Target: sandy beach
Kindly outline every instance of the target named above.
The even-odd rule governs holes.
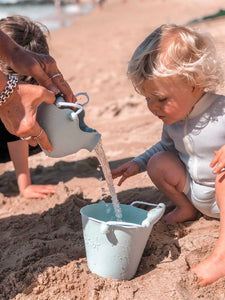
[[[48,158],[43,152],[29,158],[33,184],[57,184],[57,193],[44,199],[25,199],[19,195],[13,166],[11,162],[0,165],[0,300],[125,300],[133,299],[138,300],[225,300],[225,278],[205,287],[200,288],[189,268],[195,265],[210,254],[218,237],[219,229],[219,221],[201,215],[196,221],[173,225],[166,225],[159,221],[153,228],[145,249],[135,277],[127,282],[108,278],[102,278],[90,272],[87,266],[80,214],[81,207],[105,199],[110,202],[109,193],[95,153],[82,150],[74,154],[60,159]],[[74,92],[87,92],[90,97],[90,102],[85,109],[85,121],[89,127],[96,129],[102,136],[102,143],[111,168],[116,167],[136,156],[159,140],[161,132],[162,123],[148,112],[144,99],[136,93],[126,76],[127,64],[135,48],[150,32],[163,23],[185,24],[193,19],[216,13],[221,9],[225,9],[224,1],[203,0],[129,0],[125,2],[118,0],[108,0],[102,10],[96,8],[89,14],[75,20],[72,26],[52,31],[49,38],[51,53]],[[133,200],[157,203],[164,202],[169,210],[172,205],[167,198],[158,191],[145,172],[129,179],[120,187],[114,181],[120,204],[130,204]],[[210,33],[215,37],[223,61],[225,46],[225,16],[193,24],[194,27]]]

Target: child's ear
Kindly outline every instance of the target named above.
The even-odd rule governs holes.
[[[195,86],[193,86],[192,88],[192,92],[195,96],[196,95],[202,94],[203,91],[201,87]]]

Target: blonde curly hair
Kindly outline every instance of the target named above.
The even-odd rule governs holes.
[[[136,49],[129,63],[127,73],[128,77],[132,82],[135,88],[138,92],[142,93],[142,85],[145,80],[149,80],[163,78],[168,79],[172,77],[178,77],[184,80],[186,83],[196,87],[201,87],[205,92],[210,91],[214,91],[218,85],[222,83],[223,74],[221,64],[217,58],[216,49],[213,40],[209,35],[195,31],[188,27],[171,24],[164,24],[151,33]]]

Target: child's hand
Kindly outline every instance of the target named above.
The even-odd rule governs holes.
[[[49,194],[55,194],[56,192],[56,186],[54,185],[29,185],[22,191],[21,192],[22,196],[28,199],[31,198],[36,198],[45,199],[48,193]]]
[[[121,176],[122,176],[118,183],[119,186],[129,177],[133,176],[139,173],[139,167],[137,163],[133,161],[129,161],[131,162],[128,162],[116,169],[112,171],[112,175],[113,179],[118,177]]]
[[[210,165],[211,168],[215,167],[213,171],[214,174],[218,174],[223,170],[221,169],[225,168],[225,145],[222,147],[217,151],[214,151],[215,155],[215,156],[211,162]]]

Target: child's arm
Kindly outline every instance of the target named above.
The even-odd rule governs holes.
[[[114,179],[115,178],[121,176],[122,176],[118,183],[119,187],[127,178],[135,175],[146,170],[147,165],[149,160],[155,153],[163,151],[168,151],[172,152],[177,153],[177,149],[176,151],[173,140],[170,137],[167,132],[166,127],[164,124],[162,135],[161,141],[160,141],[151,147],[143,153],[131,161],[112,171],[112,175]]]
[[[8,148],[11,160],[12,160],[14,166],[18,184],[20,192],[22,193],[22,192],[27,186],[31,184],[30,173],[29,174],[28,161],[28,143],[24,141],[20,140],[15,141],[7,143]]]
[[[29,172],[28,161],[29,152],[28,143],[25,141],[19,140],[17,141],[7,143],[8,147],[10,156],[12,161],[14,165],[15,171],[20,192],[25,198],[39,198],[43,199],[46,198],[46,194],[56,193],[56,186],[52,185],[31,185],[30,170]]]
[[[122,176],[119,181],[118,183],[119,187],[127,178],[135,175],[139,173],[139,166],[136,162],[132,161],[129,161],[116,169],[112,171],[112,175],[113,179],[118,177],[121,176]]]
[[[146,170],[147,164],[152,155],[153,155],[157,152],[166,150],[163,147],[161,142],[159,142],[153,146],[142,154],[130,161],[124,164],[111,172],[112,174],[113,179],[118,177],[121,176],[121,177],[118,183],[119,186],[128,178]]]

